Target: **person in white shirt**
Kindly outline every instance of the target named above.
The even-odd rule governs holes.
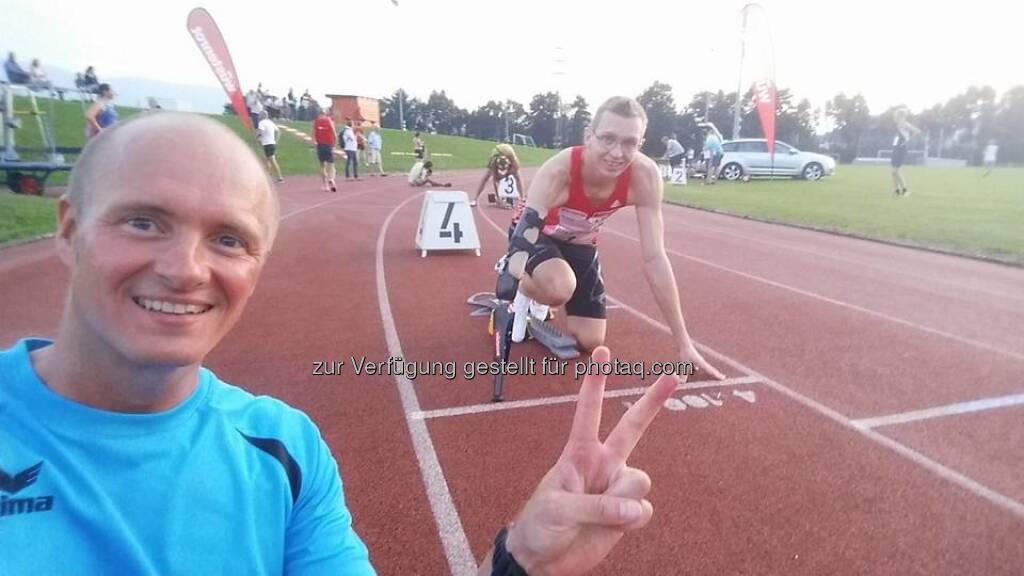
[[[259,114],[260,119],[257,128],[257,138],[259,142],[263,147],[267,168],[271,173],[276,175],[276,181],[280,183],[284,181],[280,168],[276,159],[276,143],[278,135],[278,129],[275,123],[270,120],[266,111]]]
[[[377,173],[381,176],[387,176],[382,167],[382,137],[376,123],[371,121],[371,127],[367,137],[367,162],[368,166],[372,166],[376,165],[377,169]]]
[[[31,90],[35,91],[52,89],[52,83],[51,83],[42,67],[39,59],[33,59],[30,70],[30,80],[29,85]]]
[[[984,151],[983,164],[986,169],[984,176],[987,177],[991,172],[996,163],[998,152],[998,146],[994,140],[990,140]]]
[[[433,165],[432,161],[427,161],[417,160],[409,172],[408,179],[409,184],[416,187],[427,185],[441,187],[450,187],[453,185],[449,182],[440,182],[432,179],[433,173]]]
[[[667,174],[667,178],[670,182],[686,184],[686,171],[685,164],[686,154],[685,150],[678,141],[673,133],[671,137],[667,136],[662,137],[662,142],[666,148],[665,152],[662,157],[662,160],[667,160],[669,164],[669,169]]]
[[[346,161],[345,172],[347,181],[353,178],[357,181],[361,180],[358,176],[358,163],[357,159],[358,143],[351,120],[346,122],[346,126],[341,136],[341,143],[346,155]]]

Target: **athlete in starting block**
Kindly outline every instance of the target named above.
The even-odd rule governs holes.
[[[512,146],[508,144],[498,144],[492,151],[484,176],[470,205],[476,207],[478,197],[483,191],[488,181],[492,181],[494,192],[487,195],[489,203],[510,208],[520,199],[521,192],[524,188],[519,171],[520,163]]]
[[[613,97],[597,108],[592,125],[585,130],[585,145],[563,150],[545,163],[533,179],[521,213],[516,214],[507,258],[496,292],[499,299],[514,299],[511,314],[526,317],[530,299],[554,307],[565,305],[568,330],[583,350],[592,350],[603,344],[606,332],[605,294],[597,248],[599,228],[610,215],[626,206],[635,206],[645,275],[673,337],[680,361],[692,363],[695,373],[722,380],[725,376],[700,355],[686,330],[676,281],[665,247],[662,209],[663,183],[656,163],[639,152],[647,124],[646,114],[637,101],[626,97]]]

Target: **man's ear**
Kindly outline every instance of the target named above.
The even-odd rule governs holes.
[[[59,199],[57,214],[57,225],[56,238],[58,255],[65,264],[70,266],[74,261],[74,237],[77,230],[78,222],[74,207],[66,195]]]
[[[583,134],[583,143],[588,144],[590,140],[594,135],[591,125],[587,125],[584,129]]]

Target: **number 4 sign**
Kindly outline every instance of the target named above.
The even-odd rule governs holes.
[[[417,248],[421,250],[421,256],[425,258],[429,250],[474,250],[479,257],[480,244],[475,224],[475,219],[466,193],[461,191],[430,191],[425,192],[416,239]]]

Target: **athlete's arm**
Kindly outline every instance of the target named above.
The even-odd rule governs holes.
[[[655,163],[645,158],[639,158],[634,164],[631,191],[631,196],[636,209],[645,276],[650,286],[663,317],[670,328],[677,349],[682,360],[692,362],[695,370],[704,372],[714,378],[723,379],[723,375],[706,361],[697,351],[687,331],[682,313],[678,288],[673,270],[664,246],[664,224],[662,212],[663,184]]]
[[[101,131],[102,127],[98,123],[97,117],[102,107],[102,102],[98,100],[90,106],[85,116],[86,120],[93,125],[97,132]]]
[[[476,192],[473,197],[473,201],[476,202],[479,196],[482,192],[487,182],[492,176],[492,168],[489,164],[481,181]]]
[[[918,128],[909,122],[905,120],[902,123],[907,129],[915,134],[921,134],[922,131]]]
[[[562,205],[568,200],[569,192],[569,179],[571,167],[571,149],[565,149],[557,154],[542,165],[531,181],[530,187],[526,194],[527,199],[526,207],[536,210],[541,217],[545,216],[550,208]]]
[[[567,149],[560,152],[546,162],[534,177],[523,209],[510,236],[507,272],[518,280],[524,274],[527,261],[534,250],[547,213],[550,208],[564,204],[568,199],[569,192],[568,187],[571,164],[571,150]]]
[[[526,197],[526,189],[524,185],[517,166],[512,169],[512,175],[515,180],[517,188],[521,196],[525,199]]]

